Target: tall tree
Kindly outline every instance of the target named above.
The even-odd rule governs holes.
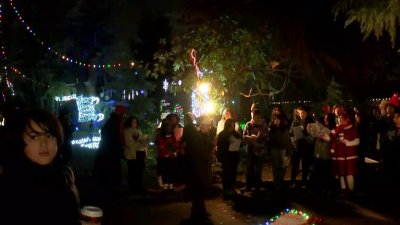
[[[358,23],[364,36],[364,41],[369,35],[374,35],[378,39],[382,37],[386,32],[389,36],[393,47],[397,43],[398,45],[398,36],[397,31],[400,24],[400,1],[396,0],[338,0],[332,11],[337,19],[340,15],[345,15],[345,27],[346,27],[354,23]]]
[[[225,16],[218,19],[206,22],[192,29],[183,34],[174,34],[170,44],[165,39],[160,42],[161,46],[160,51],[156,53],[154,57],[157,61],[154,66],[150,76],[157,77],[164,75],[172,75],[175,80],[182,80],[183,86],[174,86],[178,89],[183,88],[183,90],[188,92],[193,90],[200,76],[200,81],[207,82],[212,85],[212,98],[219,100],[222,104],[229,101],[232,98],[241,94],[247,97],[252,97],[262,95],[273,96],[279,93],[285,89],[289,81],[290,70],[286,67],[281,59],[273,56],[273,49],[267,27],[263,27],[257,31],[251,31],[232,18]],[[167,48],[169,44],[171,48]]]

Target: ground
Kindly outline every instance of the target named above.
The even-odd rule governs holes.
[[[343,199],[336,196],[322,197],[301,189],[289,189],[282,193],[276,193],[272,191],[271,182],[272,178],[270,165],[266,164],[263,171],[263,178],[265,190],[256,193],[250,192],[240,192],[244,179],[243,172],[238,176],[237,189],[237,194],[228,200],[224,199],[221,193],[221,184],[217,178],[206,202],[207,208],[211,215],[211,219],[214,224],[251,225],[262,224],[286,209],[297,209],[322,219],[319,224],[333,225],[340,224],[360,224],[364,225],[383,224],[399,224],[398,220],[400,216],[396,214],[397,206],[396,201],[386,202],[391,198],[384,198],[384,194],[375,188],[380,186],[375,184],[377,181],[374,168],[371,169],[371,173],[368,191],[358,193],[350,199]],[[77,173],[77,185],[80,191],[83,205],[97,205],[102,207],[105,213],[103,225],[128,225],[132,224],[139,225],[177,225],[190,215],[190,201],[185,191],[176,192],[172,191],[166,192],[158,189],[155,180],[155,161],[152,153],[147,165],[146,174],[146,182],[149,192],[144,195],[131,195],[127,190],[125,182],[108,201],[100,203],[97,189],[91,177],[91,173],[95,150],[86,150],[74,148],[74,159],[71,165]],[[123,177],[126,177],[126,168],[123,166]],[[287,182],[291,173],[286,172]]]

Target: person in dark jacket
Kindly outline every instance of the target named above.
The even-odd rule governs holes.
[[[211,128],[211,119],[205,116],[201,118],[199,125],[199,129],[194,129],[193,124],[188,124],[188,129],[184,130],[184,135],[182,141],[184,145],[185,155],[186,185],[191,197],[192,206],[191,211],[191,215],[189,219],[183,222],[183,224],[207,224],[211,223],[208,217],[209,215],[206,210],[205,203],[206,194],[212,184],[212,169],[211,164],[213,144],[213,139],[209,133]]]
[[[47,111],[39,109],[29,109],[23,111],[13,123],[9,124],[8,131],[11,135],[6,146],[12,146],[12,150],[8,152],[3,171],[2,178],[4,182],[0,189],[0,224],[27,225],[51,225],[55,224],[64,225],[76,225],[80,224],[78,203],[69,185],[67,175],[67,169],[65,168],[58,150],[63,141],[63,135],[61,125],[55,116],[51,113]]]
[[[98,186],[99,190],[103,191],[103,197],[107,197],[111,194],[115,194],[117,188],[121,188],[121,161],[123,149],[123,146],[121,142],[121,128],[120,130],[121,123],[123,124],[121,115],[115,112],[113,112],[101,130],[101,140],[99,144],[99,148],[96,154],[94,165],[94,169],[93,174]]]
[[[276,114],[272,117],[271,122],[268,128],[268,141],[269,153],[271,156],[273,179],[274,187],[276,191],[281,191],[283,187],[285,169],[287,166],[289,157],[293,151],[288,127],[287,126],[285,118],[281,115]]]
[[[60,111],[58,118],[62,126],[64,136],[64,140],[63,143],[60,148],[60,153],[61,153],[64,164],[66,165],[71,162],[72,156],[72,146],[71,142],[73,137],[73,134],[75,130],[72,123],[70,119],[70,115],[69,110],[65,109]]]

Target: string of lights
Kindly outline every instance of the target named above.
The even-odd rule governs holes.
[[[122,63],[120,62],[116,63],[94,64],[89,64],[73,57],[62,53],[53,48],[53,47],[44,41],[43,40],[26,21],[14,3],[13,0],[9,0],[9,3],[11,7],[16,15],[20,23],[24,26],[26,31],[32,36],[33,36],[36,41],[48,51],[63,61],[83,67],[95,69],[99,69],[104,68],[104,69],[113,68],[122,68],[132,67],[136,64],[130,60],[128,60],[127,63]]]
[[[282,224],[300,224],[315,225],[321,222],[321,218],[316,217],[312,216],[309,214],[300,210],[292,209],[285,209],[285,210],[280,213],[280,214],[273,217],[270,220],[265,222],[265,225]]]
[[[1,3],[0,5],[0,40],[1,52],[1,56],[0,58],[3,65],[6,63],[6,52],[4,47],[3,36],[3,7]],[[16,95],[15,94],[15,91],[13,85],[13,84],[8,77],[8,69],[5,65],[3,68],[4,69],[4,73],[2,76],[0,73],[0,84],[4,82],[10,91],[12,96]],[[6,95],[4,92],[4,90],[2,90],[2,95],[3,101],[6,101]]]
[[[19,77],[20,78],[28,81],[38,86],[39,86],[43,87],[48,88],[51,86],[42,82],[38,82],[37,80],[31,78],[23,73],[17,68],[13,66],[7,66],[11,71],[12,72],[18,75]]]

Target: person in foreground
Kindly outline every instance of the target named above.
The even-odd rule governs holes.
[[[187,184],[186,185],[190,195],[192,205],[190,218],[182,221],[181,225],[211,225],[212,223],[209,217],[211,215],[206,211],[205,200],[206,196],[212,184],[211,158],[212,158],[211,152],[213,148],[213,140],[210,134],[211,124],[211,118],[204,116],[198,120],[200,120],[199,129],[193,129],[192,124],[185,124],[185,128],[191,129],[184,131],[184,135],[182,139],[185,151],[185,164],[186,180]]]
[[[70,188],[67,169],[63,165],[61,154],[58,150],[63,141],[62,127],[57,119],[54,115],[47,111],[39,109],[27,109],[19,113],[17,119],[8,124],[9,137],[7,145],[11,148],[7,151],[7,159],[3,169],[3,173],[1,178],[4,182],[0,189],[0,224],[27,225],[48,225],[52,224],[63,225],[75,225],[80,224],[79,219],[79,208],[77,200]]]

